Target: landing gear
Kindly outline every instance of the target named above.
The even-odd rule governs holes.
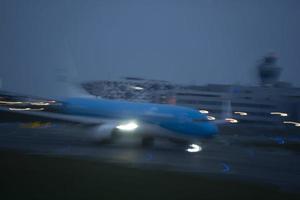
[[[119,139],[120,135],[118,133],[114,132],[113,132],[110,137],[105,138],[95,142],[96,144],[105,145],[112,144],[114,143]]]
[[[189,144],[190,143],[186,140],[171,138],[170,137],[169,141],[176,145],[181,146],[188,146]]]
[[[112,133],[110,138],[111,142],[116,142],[116,139],[117,141],[120,137],[120,134],[118,132],[114,132]]]
[[[152,137],[145,137],[143,138],[142,139],[142,147],[153,147],[154,143],[154,138]]]

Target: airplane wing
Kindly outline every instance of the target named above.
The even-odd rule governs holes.
[[[35,121],[44,122],[51,122],[74,123],[78,123],[94,125],[98,124],[98,125],[111,122],[114,120],[108,120],[106,119],[82,116],[76,116],[58,113],[49,112],[43,111],[34,111],[22,109],[11,109],[7,107],[0,106],[0,122],[31,122]]]
[[[85,124],[98,125],[106,123],[111,123],[114,121],[107,119],[83,116],[79,116],[64,114],[59,112],[63,105],[61,103],[54,100],[43,99],[17,95],[5,92],[0,92],[0,122],[32,122],[36,121],[43,122],[51,122],[74,123],[80,123]]]

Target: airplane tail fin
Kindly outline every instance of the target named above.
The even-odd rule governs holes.
[[[58,70],[56,80],[59,86],[62,87],[63,94],[58,94],[59,96],[70,97],[95,97],[90,94],[83,88],[81,84],[78,80],[76,76],[78,75],[76,73],[74,76],[74,72],[70,71],[69,72],[67,68],[63,70]]]
[[[74,55],[72,53],[72,48],[70,48],[70,44],[66,39],[65,42],[65,49],[67,56],[66,55],[64,66],[59,67],[55,69],[55,76],[57,86],[62,88],[58,88],[57,96],[62,97],[94,97],[94,96],[90,94],[82,87],[81,82],[79,79],[79,75],[77,62]]]

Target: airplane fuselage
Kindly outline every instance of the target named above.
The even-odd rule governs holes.
[[[143,123],[152,124],[173,133],[177,134],[182,137],[203,138],[211,137],[217,134],[218,130],[215,124],[207,120],[207,116],[193,109],[178,106],[170,105],[146,103],[139,103],[120,100],[90,99],[88,98],[70,98],[63,100],[63,112],[66,114],[78,115],[96,117],[126,120],[135,120]]]

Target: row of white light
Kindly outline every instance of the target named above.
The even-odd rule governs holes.
[[[21,104],[29,104],[39,106],[46,106],[51,104],[49,103],[55,103],[55,101],[41,102],[30,102],[14,101],[0,101],[0,104],[14,105]]]
[[[274,115],[280,115],[282,117],[287,117],[288,115],[287,113],[281,112],[272,112],[269,114]],[[246,112],[237,111],[233,113],[241,116],[246,116],[249,114]],[[231,118],[226,118],[225,120],[231,123],[238,123],[238,120]],[[199,112],[204,114],[208,114],[210,112],[207,110],[199,110]],[[215,117],[211,116],[207,116],[208,120],[211,120],[212,121],[216,119]],[[292,123],[289,124],[294,124],[296,123],[296,126],[300,126],[297,122],[292,122]]]
[[[225,122],[226,121],[230,123],[238,123],[238,120],[237,120],[233,118],[225,118]],[[217,120],[216,119],[216,118],[212,116],[207,116],[207,119],[211,121]]]
[[[238,120],[237,120],[233,118],[227,118],[224,120],[230,123],[238,123]],[[207,118],[208,120],[212,121],[216,120],[216,118],[212,116],[208,115]],[[200,113],[204,114],[208,114],[210,112],[207,110],[199,110]],[[239,114],[243,116],[247,115],[247,113],[245,112],[235,112],[235,114]]]
[[[281,112],[272,112],[269,114],[274,115],[279,115],[283,117],[287,117],[288,115],[287,113]],[[247,112],[235,111],[234,114],[237,114],[243,116],[247,116],[248,114]],[[199,110],[200,113],[204,114],[208,114],[210,112],[207,110]]]
[[[208,115],[207,118],[207,119],[211,121],[216,120],[216,118],[212,116]],[[209,111],[207,110],[199,110],[200,113],[205,114],[209,114]]]

